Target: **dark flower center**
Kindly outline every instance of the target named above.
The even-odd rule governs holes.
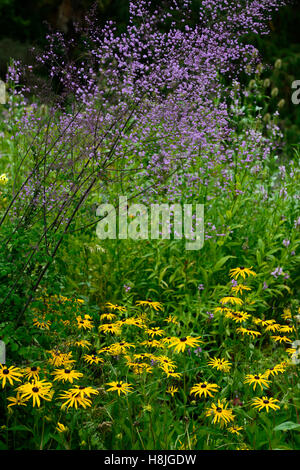
[[[70,369],[66,369],[64,370],[65,374],[68,374],[72,371]]]
[[[180,338],[180,341],[183,342],[187,341],[187,337],[184,337]]]
[[[206,384],[202,384],[201,387],[202,388],[206,388],[208,386]]]
[[[33,387],[32,390],[34,393],[38,393],[39,392],[39,388],[37,387]]]
[[[119,388],[121,388],[121,384],[119,384],[115,385]]]
[[[241,265],[240,270],[244,270],[245,268],[246,267],[242,266]]]
[[[79,390],[82,390],[86,388],[85,386],[79,386]]]
[[[3,372],[4,375],[8,375],[9,374],[9,370],[8,369],[4,369]]]
[[[33,372],[37,371],[37,367],[36,366],[32,366],[34,367],[31,367],[31,371]]]
[[[257,374],[256,376],[254,376],[255,381],[256,380],[260,380],[260,378]]]
[[[222,412],[222,408],[219,407],[215,410],[219,413]]]
[[[265,404],[268,404],[269,402],[269,400],[263,400],[264,405]]]

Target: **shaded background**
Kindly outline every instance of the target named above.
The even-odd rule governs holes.
[[[29,48],[33,45],[42,45],[49,26],[62,30],[67,34],[71,32],[72,22],[81,20],[94,4],[95,0],[25,0],[0,0],[0,78],[5,79],[7,64],[11,58],[20,59],[26,62],[30,62]],[[292,90],[291,83],[295,80],[300,80],[300,1],[295,0],[291,5],[281,9],[274,15],[270,26],[272,31],[270,36],[251,40],[258,47],[266,63],[273,67],[264,72],[264,76],[271,80],[271,89],[277,87],[279,91],[278,99],[285,99],[285,104],[281,110],[281,126],[285,131],[285,139],[290,145],[300,143],[300,105],[294,105],[291,101]],[[121,30],[125,27],[128,17],[128,0],[97,0],[97,10],[100,21],[104,21],[109,18],[115,19]],[[280,69],[273,68],[274,62],[279,58],[283,61]],[[195,18],[198,5],[202,0],[194,0]]]

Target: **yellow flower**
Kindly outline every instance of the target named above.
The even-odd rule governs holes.
[[[89,341],[85,340],[78,340],[80,341],[76,341],[75,344],[76,346],[81,347],[84,349],[87,348],[88,350],[90,345],[91,347],[91,343]]]
[[[176,325],[180,323],[177,321],[177,317],[170,315],[164,320],[164,321],[168,323],[172,323]]]
[[[40,398],[47,401],[51,401],[53,394],[51,390],[52,384],[43,380],[34,379],[34,380],[26,384],[22,385],[18,387],[18,391],[20,391],[22,399],[29,400],[31,397],[33,400],[33,406],[37,405],[39,408],[41,403]]]
[[[153,338],[155,336],[162,336],[166,333],[163,330],[158,327],[150,327],[152,328],[147,328],[145,331]]]
[[[31,366],[33,367],[28,367],[24,369],[24,377],[28,379],[28,380],[32,378],[39,378],[39,375],[41,368],[36,366]]]
[[[63,365],[65,366],[70,365],[76,361],[72,359],[71,360],[72,352],[67,353],[63,353],[58,350],[51,350],[49,351],[48,351],[51,355],[53,357],[49,358],[48,362],[54,366],[58,366],[58,367]]]
[[[245,268],[243,265],[242,267],[238,267],[230,270],[230,277],[234,277],[235,280],[237,280],[240,275],[244,280],[246,277],[247,276],[252,276],[250,275],[256,276],[256,274],[253,270],[252,272],[252,266],[249,268]]]
[[[201,397],[203,394],[205,398],[206,397],[209,396],[209,397],[213,397],[213,393],[215,393],[219,390],[216,390],[220,387],[216,384],[209,384],[209,383],[205,381],[206,382],[202,382],[195,385],[191,388],[190,394],[194,394],[195,396],[199,395]]]
[[[127,383],[123,383],[123,381],[113,381],[105,384],[111,387],[106,390],[109,391],[117,391],[118,395],[120,396],[121,393],[124,393],[126,395],[131,392],[133,391],[129,389],[133,386],[131,384]]]
[[[228,430],[231,434],[235,434],[240,435],[240,432],[239,431],[243,430],[243,427],[241,426],[232,426],[228,428]]]
[[[232,292],[236,295],[240,293],[241,294],[243,294],[243,291],[250,291],[251,289],[251,288],[242,284],[238,284],[238,285],[232,287]]]
[[[236,329],[236,331],[242,333],[243,337],[244,335],[251,336],[252,338],[256,338],[256,337],[261,335],[260,331],[252,330],[242,327],[240,327]]]
[[[227,297],[223,297],[220,301],[222,304],[231,303],[233,305],[242,305],[243,303],[242,299],[238,298],[239,297],[229,296],[225,296]]]
[[[64,426],[62,423],[58,422],[56,428],[55,428],[59,433],[63,433],[68,431],[68,427]]]
[[[116,318],[116,315],[112,313],[104,313],[100,316],[100,320],[106,319],[110,321],[111,320],[112,320]]]
[[[234,420],[234,416],[232,412],[232,410],[228,410],[227,408],[228,404],[223,404],[219,399],[217,405],[213,403],[212,403],[211,407],[207,410],[206,415],[207,417],[212,416],[213,416],[213,424],[218,423],[219,423],[223,425],[227,425],[229,422]]]
[[[269,412],[269,408],[275,410],[276,412],[276,409],[280,409],[280,407],[275,403],[279,401],[279,400],[273,398],[269,398],[265,396],[264,396],[261,398],[256,397],[253,401],[252,406],[256,408],[258,408],[259,411],[266,409],[267,412]]]
[[[173,347],[174,347],[174,351],[178,353],[181,352],[185,351],[185,350],[187,346],[192,347],[197,347],[200,343],[204,342],[200,340],[200,336],[193,338],[195,337],[189,336],[185,336],[180,338],[174,337],[173,336],[172,340],[168,346],[168,348]]]
[[[65,400],[63,404],[62,402],[61,409],[62,409],[66,407],[68,408],[73,407],[76,409],[80,406],[84,407],[82,408],[90,407],[92,403],[90,399],[85,396],[81,395],[79,390],[70,389],[70,390],[63,391],[59,397],[61,399]]]
[[[81,376],[82,378],[83,374],[72,369],[64,368],[66,369],[57,369],[53,372],[50,374],[54,375],[54,381],[58,380],[59,381],[67,382],[73,383],[73,380],[78,380]]]
[[[278,375],[278,373],[283,373],[285,370],[284,364],[280,363],[266,370],[265,374],[264,374],[268,379],[271,374],[271,376]]]
[[[166,391],[166,393],[170,394],[173,398],[175,394],[176,393],[178,392],[178,388],[174,386],[169,386]]]
[[[8,178],[6,174],[4,173],[0,175],[0,185],[6,185],[8,181]]]
[[[18,382],[22,381],[18,378],[23,376],[21,369],[13,366],[10,367],[0,364],[0,380],[2,380],[2,388],[4,388],[7,380],[12,386],[14,381],[18,381]]]
[[[116,355],[116,356],[123,353],[126,353],[128,348],[135,348],[135,346],[133,343],[129,343],[125,341],[123,341],[121,342],[112,344],[109,349],[109,353],[112,355]]]
[[[285,336],[281,336],[277,335],[278,336],[271,336],[272,339],[276,342],[283,343],[281,342],[292,343],[291,339]]]
[[[26,406],[26,401],[23,397],[22,399],[20,392],[17,392],[16,397],[8,397],[7,400],[11,402],[8,406],[8,408],[14,406]]]
[[[280,316],[285,320],[293,319],[292,318],[291,310],[289,308],[285,308],[287,309],[284,309],[284,313]]]
[[[105,361],[100,357],[95,355],[91,355],[85,354],[83,357],[86,362],[90,364],[95,364],[102,363]]]
[[[231,312],[227,312],[225,315],[226,318],[229,318],[236,322],[241,323],[251,317],[251,315],[246,312],[242,311],[238,312],[229,311]]]
[[[267,381],[267,376],[264,374],[255,374],[257,375],[248,374],[245,379],[244,382],[245,383],[253,384],[253,390],[255,390],[257,385],[259,385],[261,388],[262,391],[264,386],[265,387],[268,388],[269,386],[270,381],[268,379]]]
[[[79,329],[83,329],[82,328],[86,330],[87,329],[91,330],[94,326],[89,315],[85,315],[83,319],[81,316],[77,316],[76,318],[77,322],[77,326]]]
[[[115,323],[112,323],[100,325],[98,329],[100,330],[98,331],[102,331],[105,333],[118,334],[116,335],[120,334],[121,330],[120,325],[118,324],[119,322]]]
[[[108,301],[106,305],[109,306],[107,307],[113,310],[117,310],[121,312],[125,312],[126,310],[126,308],[118,305],[115,305],[109,302]]]
[[[212,366],[212,367],[217,369],[217,370],[225,372],[229,372],[230,371],[231,363],[223,358],[218,358],[214,357],[208,361],[208,365]]]
[[[162,304],[160,302],[142,301],[138,301],[137,300],[136,305],[141,306],[147,305],[153,308],[155,309],[153,310],[159,311],[157,310],[162,310]]]

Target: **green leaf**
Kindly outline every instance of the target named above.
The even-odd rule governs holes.
[[[287,422],[282,423],[274,428],[274,431],[286,431],[300,428],[300,424],[295,423],[290,421],[285,421]]]

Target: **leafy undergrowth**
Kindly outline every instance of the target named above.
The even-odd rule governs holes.
[[[257,274],[252,268],[240,267],[230,271],[228,283],[224,288],[225,295],[217,301],[213,310],[194,320],[192,330],[168,306],[154,301],[129,301],[122,306],[107,302],[103,307],[89,306],[83,299],[66,297],[62,295],[49,296],[44,290],[36,300],[27,316],[27,335],[31,338],[30,345],[21,347],[22,362],[14,364],[9,361],[1,367],[0,374],[3,390],[1,405],[6,410],[7,422],[1,426],[1,448],[30,449],[291,449],[299,448],[299,401],[298,340],[299,308],[286,308],[275,319],[256,315],[257,292],[253,286]]]

